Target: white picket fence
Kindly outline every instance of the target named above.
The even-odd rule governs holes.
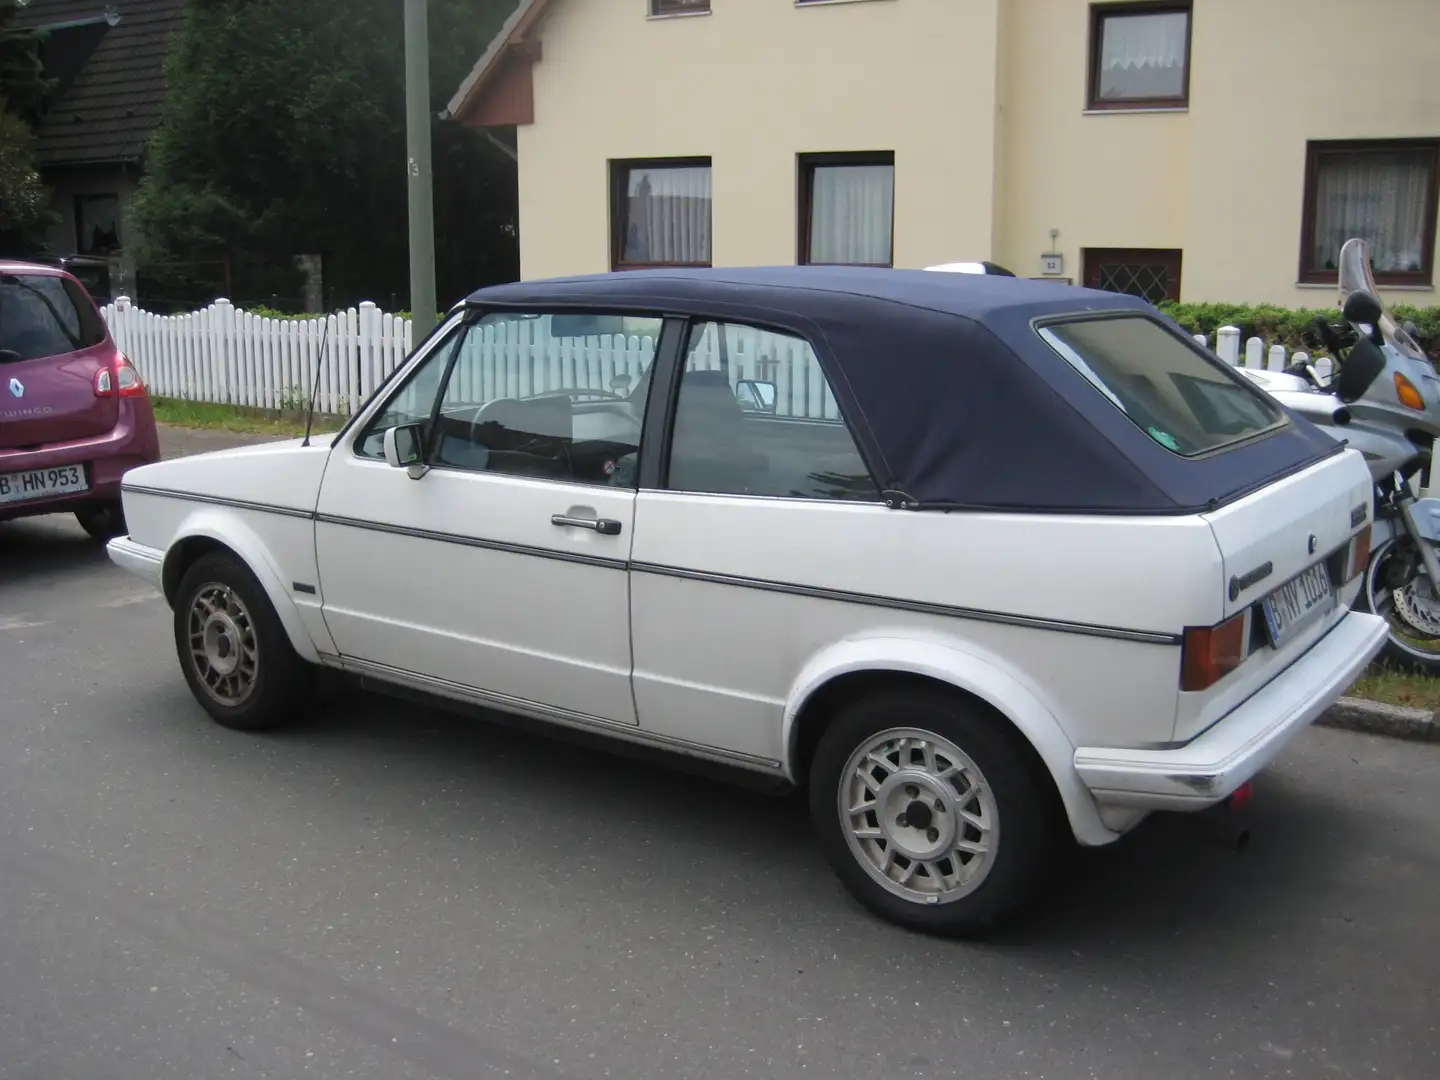
[[[353,411],[412,350],[411,320],[382,312],[372,303],[322,317],[294,319],[264,317],[234,307],[224,298],[199,311],[178,315],[160,315],[137,308],[124,296],[101,310],[118,346],[130,358],[153,393],[170,398],[272,409],[297,408],[307,404],[318,373],[317,410],[330,413]]]
[[[101,310],[114,337],[154,394],[176,399],[274,409],[305,407],[318,374],[317,409],[325,413],[352,413],[405,358],[413,346],[411,320],[381,311],[370,301],[337,314],[297,319],[262,317],[219,300],[203,310],[181,315],[160,315],[139,309],[123,296]],[[564,388],[610,389],[620,375],[633,384],[654,355],[655,340],[648,336],[621,335],[555,339],[548,336],[548,319],[500,323],[467,340],[450,395],[474,402]],[[730,330],[722,346],[712,326],[690,355],[691,366],[718,369],[723,348],[732,380],[750,378],[776,383],[778,414],[838,420],[839,411],[810,349],[805,343],[758,331]],[[1241,330],[1228,326],[1218,329],[1214,349],[1221,358],[1233,366],[1279,370],[1291,362],[1309,362],[1309,356],[1251,337],[1241,350]],[[1328,379],[1332,362],[1324,356],[1313,361],[1318,373]],[[1198,343],[1211,347],[1205,335],[1196,335]]]

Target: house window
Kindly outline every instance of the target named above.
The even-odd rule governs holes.
[[[1103,3],[1091,5],[1088,109],[1181,108],[1188,104],[1191,21],[1191,3],[1149,2],[1145,3]]]
[[[799,219],[800,223],[799,260],[802,264],[891,266],[893,262],[894,153],[886,153],[801,155],[800,163]]]
[[[710,0],[649,0],[649,12],[652,17],[672,15],[710,13]]]
[[[118,196],[112,194],[76,196],[74,200],[77,252],[81,254],[106,255],[116,251],[120,246],[119,226],[120,221]]]
[[[612,264],[615,269],[673,266],[709,266],[711,261],[712,190],[710,158],[612,162]]]
[[[1336,265],[1341,247],[1352,236],[1366,239],[1377,284],[1432,284],[1437,215],[1437,186],[1440,182],[1440,139],[1360,142],[1312,142],[1308,144],[1301,249],[1300,281],[1310,283],[1333,283],[1336,279]]]

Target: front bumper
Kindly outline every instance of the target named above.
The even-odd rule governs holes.
[[[110,540],[107,545],[107,552],[111,560],[118,566],[146,580],[158,589],[162,587],[162,576],[165,553],[136,543],[126,535]]]
[[[1217,723],[1182,747],[1161,750],[1082,747],[1075,750],[1074,767],[1100,806],[1150,810],[1200,810],[1222,801],[1269,763],[1290,739],[1313,722],[1360,676],[1387,640],[1388,626],[1379,616],[1352,611],[1289,668]]]

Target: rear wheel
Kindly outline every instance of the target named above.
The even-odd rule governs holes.
[[[301,709],[310,689],[312,670],[294,651],[285,630],[258,580],[242,562],[225,552],[203,556],[185,572],[176,593],[174,605],[174,635],[180,665],[194,696],[212,717],[226,727],[250,731],[268,729],[284,722]]]
[[[1025,905],[1055,854],[1058,831],[1047,777],[1041,777],[1018,740],[980,710],[942,692],[904,690],[875,695],[852,704],[836,716],[822,738],[811,767],[810,809],[829,862],[849,892],[865,907],[892,922],[928,933],[961,937],[990,929]]]
[[[75,511],[76,520],[89,536],[98,541],[106,541],[125,534],[127,528],[121,500],[115,499],[85,505]]]

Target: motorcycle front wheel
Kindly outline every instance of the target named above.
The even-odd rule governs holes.
[[[1355,607],[1381,616],[1389,624],[1389,636],[1379,659],[1396,667],[1411,669],[1432,676],[1440,676],[1440,599],[1428,578],[1419,567],[1419,559],[1408,536],[1385,541],[1372,555]]]

